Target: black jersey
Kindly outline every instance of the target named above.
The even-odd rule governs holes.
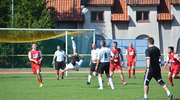
[[[151,46],[153,47],[148,47],[145,52],[146,57],[149,58],[150,58],[150,60],[149,71],[155,73],[153,72],[157,73],[155,72],[160,72],[160,64],[159,60],[161,55],[160,52],[159,48],[155,47],[157,46]]]
[[[78,55],[73,55],[71,59],[71,63],[74,65],[77,64],[75,63],[80,61],[80,56]]]

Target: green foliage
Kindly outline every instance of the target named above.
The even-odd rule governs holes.
[[[10,16],[11,12],[11,0],[0,0],[0,26],[1,28],[5,28],[9,26],[10,26],[10,22],[11,18]]]
[[[21,28],[54,28],[55,26],[55,11],[54,13],[51,9],[51,11],[48,11],[46,4],[46,0],[15,0],[15,6],[14,27]]]
[[[55,12],[51,7],[51,9],[47,8],[46,4],[46,0],[14,0],[14,23],[13,27],[16,28],[54,28],[56,19]],[[26,61],[25,61],[23,57],[22,57],[17,58],[5,56],[8,55],[23,54],[27,54],[27,53],[31,46],[29,45],[31,44],[5,44],[1,43],[0,46],[0,55],[2,55],[0,61],[1,64],[7,65],[9,66],[11,62],[9,62],[15,59],[17,61],[13,63],[16,65],[18,63],[23,62],[27,62],[27,58]],[[0,27],[2,27],[7,28],[11,26],[11,20],[12,22],[11,15],[11,5],[12,1],[10,0],[0,0]],[[9,38],[11,38],[16,35],[9,35],[7,32],[8,37],[3,38],[3,34],[1,30],[1,34],[0,32],[2,38],[6,40]],[[32,38],[32,36],[26,36],[25,38]],[[16,39],[17,41],[18,37],[15,37]],[[23,39],[25,39],[24,38],[20,38]],[[23,34],[22,35],[23,37]]]
[[[14,23],[13,27],[18,28],[54,28],[55,26],[55,18],[56,20],[55,11],[52,9],[48,9],[46,5],[46,0],[14,0]],[[12,14],[11,16],[12,7],[11,9],[12,0],[0,0],[0,27],[4,27],[4,28],[9,27],[11,26],[12,18],[11,20]]]

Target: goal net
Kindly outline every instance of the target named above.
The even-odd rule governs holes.
[[[53,55],[56,50],[56,46],[59,45],[66,53],[66,55],[72,55],[73,53],[72,40],[71,38],[73,37],[76,44],[76,49],[78,54],[83,58],[84,58],[84,61],[82,66],[84,67],[88,66],[91,47],[91,43],[95,42],[95,29],[34,29],[14,28],[0,28],[0,68],[23,68],[30,67],[30,64],[28,60],[27,55],[28,52],[31,48],[31,44],[33,43],[37,43],[38,45],[38,49],[42,50],[43,58],[43,67],[52,67],[51,63],[52,61]]]

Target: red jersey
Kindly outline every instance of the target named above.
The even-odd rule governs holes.
[[[127,51],[127,59],[129,60],[133,60],[136,56],[136,50],[133,48],[128,48]]]
[[[175,58],[175,53],[171,52],[173,53],[169,53],[168,56],[168,62],[169,62],[173,65],[180,65],[180,63],[176,57]]]
[[[30,51],[31,53],[31,59],[36,60],[34,61],[39,61],[41,57],[41,54],[39,50],[32,50]]]
[[[120,55],[121,49],[119,48],[114,49],[114,47],[111,51],[112,60],[111,58],[111,60],[113,63],[120,64]]]

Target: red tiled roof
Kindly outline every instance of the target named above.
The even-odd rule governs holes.
[[[83,21],[83,16],[81,14],[81,0],[47,0],[47,6],[51,8],[54,8],[56,12],[58,20],[61,21]]]
[[[160,2],[160,0],[127,0],[127,3],[130,5],[158,5]]]
[[[180,0],[172,0],[171,3],[175,5],[179,5],[180,4]]]
[[[160,21],[172,21],[173,19],[173,15],[171,13],[171,0],[160,0],[160,5],[158,7],[158,13],[157,20]]]
[[[125,0],[117,0],[119,1],[115,0],[117,1],[115,2],[113,7],[112,8],[112,14],[111,18],[113,22],[128,22],[129,20],[128,9],[127,4]]]
[[[115,0],[88,0],[88,3],[87,4],[91,6],[112,6],[114,1]]]

